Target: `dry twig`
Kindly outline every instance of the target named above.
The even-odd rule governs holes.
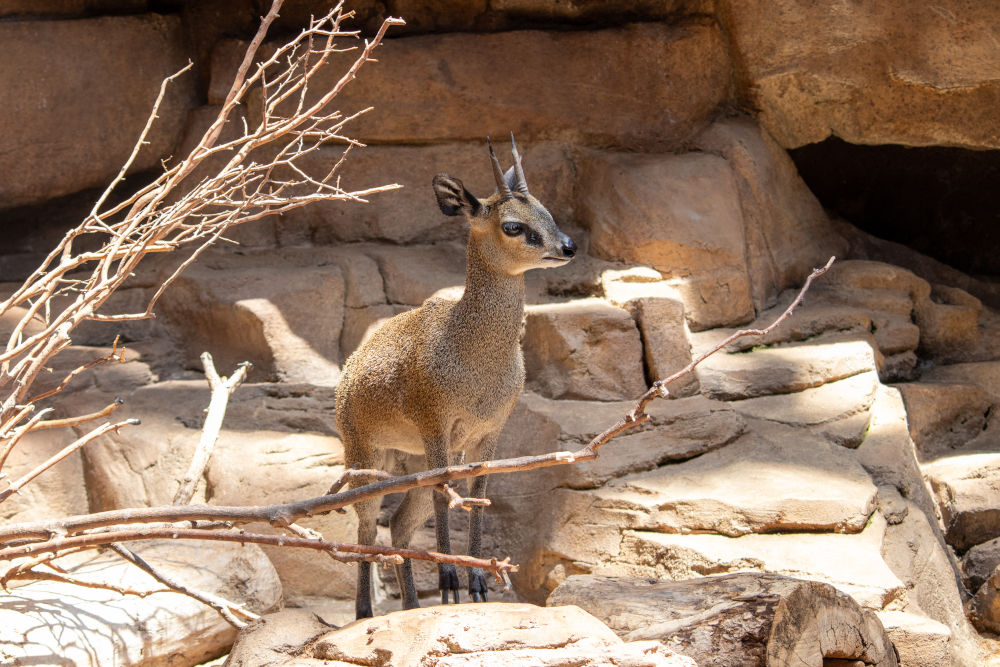
[[[220,377],[214,366],[211,354],[207,351],[202,353],[201,358],[211,393],[211,398],[201,436],[188,470],[181,480],[173,501],[173,505],[184,505],[189,503],[194,493],[198,481],[202,476],[207,466],[219,434],[230,396],[244,379],[252,364],[247,361],[241,363],[233,374],[227,378]]]

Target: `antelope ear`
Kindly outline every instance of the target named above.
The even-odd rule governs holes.
[[[476,217],[480,212],[482,207],[479,201],[467,190],[458,178],[445,174],[438,174],[433,179],[433,187],[439,207],[445,215],[454,216],[464,213],[468,217]]]

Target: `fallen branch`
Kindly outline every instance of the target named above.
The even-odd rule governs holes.
[[[136,553],[128,549],[120,543],[116,542],[109,545],[109,549],[130,563],[143,570],[157,581],[167,587],[170,591],[188,596],[212,608],[229,623],[239,629],[246,627],[246,620],[257,620],[260,616],[242,606],[215,595],[196,590],[161,572]]]
[[[201,436],[187,472],[181,480],[173,501],[173,505],[184,505],[189,503],[194,494],[197,483],[201,478],[210,459],[219,434],[230,396],[236,388],[245,378],[252,364],[246,361],[239,364],[237,369],[229,378],[221,378],[215,368],[211,354],[207,351],[202,353],[201,358],[208,383],[211,390],[211,398]]]
[[[204,530],[188,528],[140,528],[108,531],[52,539],[44,542],[33,542],[20,546],[0,549],[0,561],[33,556],[47,552],[68,549],[103,547],[118,542],[154,539],[184,539],[249,543],[282,547],[297,547],[325,551],[346,562],[356,562],[354,555],[361,555],[363,560],[379,561],[381,557],[397,557],[489,570],[499,581],[503,580],[502,572],[517,572],[517,566],[510,563],[508,558],[502,561],[425,551],[333,542],[315,539],[224,530]],[[340,554],[348,554],[347,558],[340,558]]]

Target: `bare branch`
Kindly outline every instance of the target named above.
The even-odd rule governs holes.
[[[201,437],[187,472],[181,480],[173,501],[173,505],[184,505],[190,502],[197,484],[209,462],[220,431],[230,395],[245,378],[252,365],[249,361],[243,361],[229,378],[220,378],[215,368],[211,354],[206,351],[202,353],[201,358],[211,393],[211,397]]]
[[[241,629],[247,626],[246,620],[257,620],[260,616],[242,606],[215,595],[193,589],[160,571],[151,565],[139,555],[116,542],[108,545],[109,549],[121,557],[144,571],[173,592],[183,594],[211,607],[225,620],[236,628]]]
[[[11,483],[9,487],[0,493],[0,503],[6,500],[9,496],[19,492],[25,485],[46,470],[54,466],[91,441],[110,431],[116,431],[123,426],[140,424],[138,419],[129,419],[118,423],[106,423],[94,429],[76,440],[20,478]]]

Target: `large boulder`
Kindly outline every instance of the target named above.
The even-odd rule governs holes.
[[[729,64],[724,39],[715,21],[696,17],[674,24],[640,23],[614,29],[591,31],[517,31],[489,34],[460,33],[399,38],[385,42],[377,55],[382,64],[363,68],[356,79],[338,95],[335,105],[348,115],[373,105],[377,110],[351,123],[348,132],[366,142],[419,144],[447,140],[482,140],[486,134],[502,138],[512,130],[526,141],[555,133],[592,142],[633,147],[676,146],[703,127],[716,107],[729,98]],[[223,101],[246,46],[243,42],[223,42],[213,55],[209,103]],[[352,51],[332,59],[312,86],[314,90],[327,90],[339,80],[358,54]],[[616,63],[616,67],[594,67],[594,62]]]
[[[590,252],[600,257],[651,266],[676,285],[684,300],[688,324],[695,330],[748,321],[753,314],[746,254],[745,228],[734,175],[725,158],[705,153],[671,154],[658,155],[591,151],[581,156],[578,181],[580,218],[590,231]]]
[[[794,0],[721,0],[715,6],[734,48],[743,101],[757,109],[762,123],[784,148],[794,148],[834,136],[856,144],[950,145],[979,149],[1000,147],[1000,120],[993,112],[1000,90],[1000,62],[994,57],[996,46],[988,27],[1000,21],[997,5],[989,3],[970,4],[957,0],[917,6],[904,2],[861,4],[801,3]]]
[[[961,552],[972,546],[1000,536],[1000,507],[996,501],[1000,492],[1000,454],[993,452],[944,457],[924,466],[924,473],[930,484],[937,502],[948,543]]]
[[[0,70],[0,89],[5,90],[5,103],[0,111],[0,135],[5,136],[5,148],[0,158],[0,201],[6,206],[33,203],[109,183],[129,156],[149,116],[162,80],[184,67],[188,60],[180,18],[159,14],[137,15],[62,21],[13,20],[0,22],[0,40],[4,45],[4,65]],[[158,167],[163,156],[170,153],[181,132],[188,110],[194,106],[195,78],[191,73],[172,82],[158,111],[157,119],[133,165],[134,172]]]
[[[848,243],[838,234],[819,202],[802,179],[790,157],[756,121],[744,118],[718,120],[695,140],[699,149],[725,158],[732,169],[744,220],[747,245],[747,264],[753,302],[758,312],[772,303],[784,288],[799,287],[811,270],[826,263],[830,256],[844,256]]]
[[[438,666],[443,667],[595,667],[626,664],[632,667],[695,667],[694,661],[669,649],[658,641],[624,642],[599,620],[575,606],[547,608],[524,604],[487,603],[442,606],[398,612],[362,620],[336,630],[301,613],[268,616],[242,633],[225,664],[230,667],[261,667],[285,665],[392,665],[396,667]]]
[[[553,398],[612,400],[636,398],[646,390],[642,361],[642,345],[636,324],[628,312],[598,299],[585,299],[562,304],[532,306],[527,309],[523,343],[526,373],[526,385],[535,392]]]
[[[114,589],[76,585],[57,581],[37,581],[15,586],[5,600],[18,603],[0,605],[0,662],[11,665],[70,664],[82,667],[172,665],[195,665],[224,654],[235,638],[237,631],[212,608],[181,593],[164,591],[164,587],[145,572],[116,556],[90,556],[68,569],[71,577],[137,591],[142,594],[124,594]],[[223,542],[205,543],[180,541],[126,544],[157,570],[196,591],[223,598],[258,614],[275,610],[281,605],[282,587],[269,560],[257,546]]]

